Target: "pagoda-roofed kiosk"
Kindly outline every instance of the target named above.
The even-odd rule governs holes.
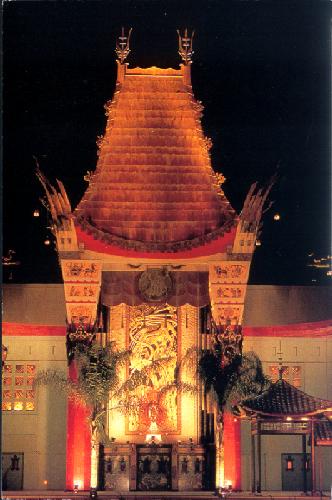
[[[68,325],[68,359],[76,343],[91,341],[95,337],[105,345],[110,339],[134,352],[128,370],[135,370],[167,354],[174,356],[174,365],[160,382],[156,379],[142,396],[142,409],[133,417],[109,411],[106,429],[116,446],[105,449],[104,488],[117,490],[144,489],[195,490],[214,487],[214,477],[219,466],[217,449],[217,466],[204,467],[207,460],[212,465],[215,459],[208,458],[205,446],[208,426],[213,426],[212,408],[205,406],[200,394],[171,394],[165,404],[157,403],[157,394],[163,384],[172,380],[176,363],[191,347],[208,348],[208,338],[203,312],[210,308],[214,322],[231,335],[240,332],[250,264],[268,191],[257,190],[252,185],[239,216],[234,211],[221,188],[224,177],[212,170],[210,154],[211,141],[205,137],[201,124],[202,105],[194,99],[190,76],[192,39],[187,34],[179,39],[179,52],[183,61],[179,69],[145,68],[130,68],[124,60],[129,51],[128,38],[122,34],[117,47],[117,82],[113,99],[106,104],[107,123],[104,136],[98,139],[98,158],[96,170],[87,176],[88,187],[76,209],[72,210],[62,183],[58,183],[59,189],[52,188],[40,173],[40,178],[45,187],[52,215],[64,282]],[[68,424],[67,463],[67,488],[72,489],[76,477],[85,488],[90,486],[89,440],[81,438],[78,422]],[[160,438],[159,455],[152,455],[146,441],[152,427]],[[153,468],[157,459],[164,464],[158,480]],[[74,403],[69,402],[70,411],[76,416]],[[235,487],[240,488],[239,479],[233,479]],[[151,464],[142,469],[138,464]]]
[[[302,454],[294,453],[284,454],[281,465],[285,472],[282,477],[283,490],[293,490],[298,489],[304,491],[311,490],[313,495],[316,491],[316,466],[315,445],[328,445],[332,443],[331,424],[327,417],[332,417],[332,402],[309,395],[284,380],[281,377],[259,396],[244,400],[240,403],[240,407],[251,421],[251,437],[252,467],[251,471],[252,491],[261,493],[262,477],[262,467],[261,436],[266,435],[302,435]],[[307,441],[309,437],[311,453],[307,454]],[[302,471],[301,478],[297,475],[298,470]],[[300,484],[296,485],[298,479],[300,479]]]

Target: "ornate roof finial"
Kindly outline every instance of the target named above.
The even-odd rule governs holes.
[[[128,36],[125,36],[125,31],[123,26],[122,29],[121,36],[118,37],[116,44],[116,49],[115,49],[118,59],[122,65],[130,52],[129,45],[129,44],[132,28],[129,29]]]
[[[178,52],[182,59],[185,65],[188,65],[192,63],[192,56],[194,52],[192,48],[193,39],[195,31],[192,31],[191,35],[189,36],[188,37],[188,32],[187,27],[184,32],[184,34],[182,37],[179,30],[177,30],[179,42],[179,50]]]

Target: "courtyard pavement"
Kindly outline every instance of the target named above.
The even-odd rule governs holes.
[[[101,500],[159,500],[167,499],[180,500],[216,500],[219,496],[214,492],[210,491],[202,492],[155,492],[157,491],[146,492],[128,491],[124,492],[98,491],[98,498]],[[90,500],[89,492],[85,491],[80,491],[76,493],[69,491],[6,491],[2,492],[1,499],[4,500],[10,499],[17,500]],[[229,493],[225,496],[225,500],[252,500],[256,499],[265,500],[309,500],[307,499],[318,500],[331,498],[331,492],[316,493],[313,497],[309,492],[306,496],[303,492],[284,492],[276,491],[274,492],[263,492],[260,494],[252,494],[249,492]]]

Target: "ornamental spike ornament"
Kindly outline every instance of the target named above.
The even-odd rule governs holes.
[[[192,62],[192,54],[193,56],[194,52],[192,49],[193,39],[195,31],[193,30],[191,34],[192,35],[188,35],[188,31],[185,27],[184,33],[183,37],[178,29],[177,31],[179,43],[179,48],[178,52],[183,61],[185,65],[190,65]]]
[[[116,47],[115,51],[119,60],[122,65],[130,53],[129,43],[132,30],[132,28],[129,29],[128,36],[125,35],[125,31],[124,27],[122,27],[121,36],[118,37],[116,43]]]

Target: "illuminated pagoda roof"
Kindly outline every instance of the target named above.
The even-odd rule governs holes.
[[[276,417],[283,417],[310,416],[332,410],[332,402],[309,395],[280,378],[279,380],[272,384],[268,389],[258,396],[241,401],[240,405],[246,412],[253,413],[258,415]]]
[[[182,64],[181,69],[141,68],[130,69],[127,64],[118,64],[118,68],[123,68],[121,82],[119,78],[113,100],[106,105],[107,123],[105,134],[99,141],[99,157],[96,170],[91,176],[89,186],[75,212],[76,225],[102,242],[135,250],[173,252],[202,245],[223,236],[234,228],[237,222],[237,216],[220,188],[221,181],[213,171],[209,154],[210,141],[203,134],[200,121],[202,106],[194,98],[186,77],[186,66]]]

